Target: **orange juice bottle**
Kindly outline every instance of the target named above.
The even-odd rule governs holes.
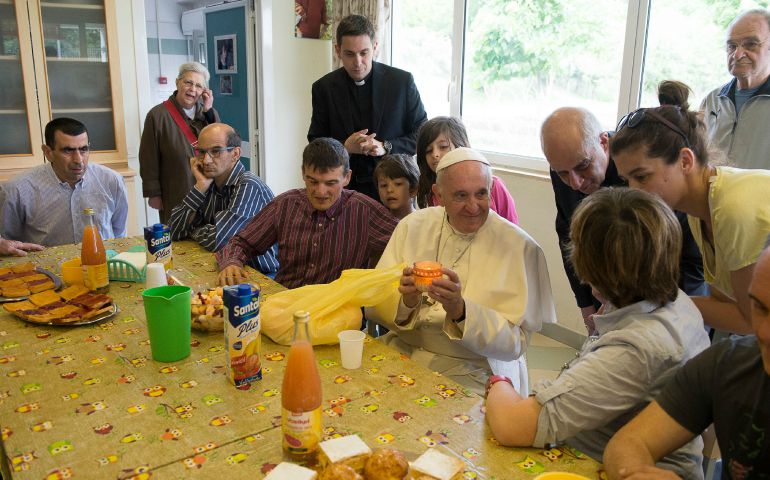
[[[81,260],[83,273],[84,285],[92,291],[98,291],[102,292],[108,289],[109,283],[106,254],[105,248],[99,232],[93,221],[94,209],[87,208],[83,210],[87,218],[87,222],[84,228],[82,241]]]
[[[315,464],[318,447],[322,435],[321,412],[322,395],[320,379],[308,331],[309,313],[305,311],[299,311],[294,314],[295,329],[293,341],[288,356],[282,387],[282,430],[283,436],[282,445],[285,456],[294,461],[311,465]]]

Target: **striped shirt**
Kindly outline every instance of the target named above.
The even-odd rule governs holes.
[[[77,243],[81,242],[84,227],[87,220],[82,211],[86,208],[94,208],[94,222],[103,239],[125,237],[128,206],[126,190],[122,177],[112,169],[89,161],[82,179],[72,187],[57,177],[50,163],[35,167],[12,179],[0,189],[0,227],[4,238],[50,246]]]
[[[169,222],[173,240],[192,238],[209,251],[218,251],[253,217],[267,205],[274,197],[273,193],[261,179],[244,168],[240,162],[236,162],[225,183],[221,189],[213,182],[204,194],[193,186],[180,204],[173,208]],[[263,254],[247,262],[263,273],[275,273],[279,266],[277,258],[276,244],[272,244]]]
[[[243,266],[244,261],[256,253],[263,252],[277,241],[280,265],[276,280],[290,289],[309,284],[327,283],[338,278],[343,270],[353,268],[367,268],[371,258],[381,255],[398,221],[383,205],[363,194],[349,190],[343,190],[340,199],[326,211],[316,211],[310,203],[305,189],[294,189],[281,194],[258,214],[216,255],[220,270],[231,265]]]

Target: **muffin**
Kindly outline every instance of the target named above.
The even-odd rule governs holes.
[[[374,452],[369,458],[365,466],[364,472],[367,480],[403,480],[408,473],[409,465],[402,453],[398,451],[389,449],[381,449]]]

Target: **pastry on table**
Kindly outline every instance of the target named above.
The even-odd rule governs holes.
[[[60,301],[61,297],[55,292],[51,290],[38,293],[29,296],[29,300],[37,306],[41,307],[45,305]]]
[[[82,285],[73,285],[60,291],[59,294],[64,300],[68,301],[85,294],[89,293],[89,289]]]
[[[365,479],[352,468],[350,466],[343,463],[339,463],[337,464],[330,464],[324,469],[319,477],[319,480],[363,480]]]
[[[105,294],[89,293],[85,287],[74,286],[62,291],[63,297],[51,290],[30,295],[28,300],[4,304],[3,308],[18,317],[34,323],[55,324],[68,324],[92,319],[115,311],[112,297]]]
[[[464,462],[460,460],[440,453],[434,449],[430,448],[411,464],[410,476],[410,480],[461,480],[465,466]]]
[[[365,465],[364,471],[366,480],[403,480],[406,476],[409,469],[409,465],[403,454],[397,450],[387,449],[379,449],[370,456]]]
[[[328,464],[345,464],[351,467],[358,473],[362,473],[365,465],[372,451],[367,444],[356,435],[348,435],[324,441],[319,444],[319,463],[321,467],[325,469]]]

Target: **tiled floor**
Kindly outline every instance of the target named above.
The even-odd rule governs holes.
[[[544,379],[555,379],[564,363],[575,357],[576,350],[566,345],[544,336],[540,334],[535,334],[527,350],[527,359],[530,381],[530,386],[534,385],[538,381]]]

